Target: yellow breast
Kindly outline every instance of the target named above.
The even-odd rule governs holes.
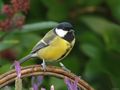
[[[50,43],[50,45],[42,49],[40,49],[37,53],[38,57],[45,60],[46,61],[55,61],[59,59],[59,57],[60,59],[62,55],[63,56],[68,50],[69,48],[70,50],[70,44],[66,41],[65,40],[60,38],[61,37],[57,37],[53,40],[54,41]]]

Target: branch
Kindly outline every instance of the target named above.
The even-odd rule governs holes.
[[[44,71],[40,65],[34,65],[30,66],[24,67],[21,69],[21,76],[22,74],[21,78],[28,77],[28,76],[41,75],[50,75],[60,78],[64,79],[66,77],[70,79],[72,81],[74,81],[77,76],[72,73],[66,71],[60,68],[53,66],[48,66],[46,67],[46,71]],[[16,76],[16,71],[14,70],[12,70],[6,73],[1,75],[0,76],[0,88],[1,88],[10,83],[14,81],[15,81],[15,79],[17,75]],[[78,84],[78,86],[84,90],[94,90],[88,83],[81,79],[79,79]]]

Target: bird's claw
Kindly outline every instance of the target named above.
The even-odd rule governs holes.
[[[42,65],[41,63],[43,71],[46,71],[46,64],[44,60],[43,59]]]
[[[65,67],[63,63],[59,62],[61,63],[59,63],[63,70],[67,71],[68,72],[72,72],[67,68]]]

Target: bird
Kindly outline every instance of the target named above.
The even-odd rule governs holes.
[[[75,36],[74,32],[75,32],[72,25],[68,22],[64,22],[60,23],[55,27],[51,30],[47,32],[43,38],[34,46],[30,53],[21,59],[19,61],[20,65],[21,64],[26,61],[30,59],[31,58],[37,57],[38,58],[42,60],[43,61],[41,65],[42,65],[42,66],[45,71],[46,66],[46,62],[52,62],[59,61],[66,57],[69,54],[73,47],[75,43]]]

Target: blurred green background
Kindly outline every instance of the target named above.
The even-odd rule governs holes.
[[[55,27],[58,23],[65,21],[69,22],[74,26],[76,38],[76,42],[74,47],[70,54],[63,60],[61,62],[74,73],[79,76],[86,81],[97,90],[120,90],[120,24],[120,0],[31,0],[30,3],[30,8],[29,12],[24,16],[26,16],[26,20],[25,25],[24,25],[22,30],[15,30],[8,33],[6,32],[0,31],[0,37],[7,33],[3,40],[0,41],[0,74],[4,73],[8,71],[9,71],[10,64],[14,63],[15,58],[17,60],[23,57],[29,53],[34,45],[44,36],[46,32],[48,32],[51,28]],[[49,84],[47,85],[54,84],[55,84],[55,90],[65,90],[64,88],[60,87],[65,85],[59,80],[59,84],[54,82],[58,82],[58,80],[54,78],[50,78],[52,79],[47,79],[49,80]],[[24,66],[34,64],[39,64],[42,62],[39,60],[32,59],[22,65]],[[1,9],[4,3],[8,3],[10,1],[8,0],[0,0],[0,9]],[[53,65],[58,65],[58,62]],[[3,18],[1,17],[0,17],[1,20]]]

